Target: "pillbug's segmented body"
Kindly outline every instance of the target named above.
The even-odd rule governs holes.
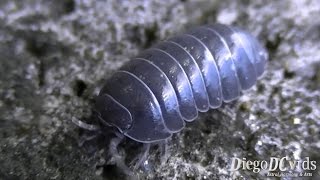
[[[198,115],[198,111],[205,112],[212,108],[219,108],[223,102],[229,102],[239,97],[241,91],[249,88],[254,85],[258,77],[263,73],[267,58],[267,53],[254,37],[247,32],[235,27],[218,24],[209,26],[202,26],[159,43],[143,52],[120,68],[105,84],[96,100],[95,108],[99,115],[100,119],[109,125],[118,128],[120,132],[138,142],[147,143],[168,139],[172,134],[180,131],[185,125],[185,121],[189,122],[195,120]]]

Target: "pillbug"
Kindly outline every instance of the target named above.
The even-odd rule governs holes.
[[[259,44],[258,40],[247,32],[239,28],[220,24],[215,24],[198,27],[179,35],[170,38],[151,47],[138,55],[125,64],[108,79],[95,100],[94,110],[102,126],[116,129],[115,133],[128,137],[137,142],[148,144],[168,139],[174,133],[181,131],[184,127],[186,122],[190,122],[198,118],[198,112],[205,112],[210,109],[219,108],[223,102],[229,102],[239,97],[242,90],[249,89],[263,73],[268,56],[267,51]],[[80,126],[90,130],[99,129],[94,125],[86,124],[80,121],[73,120]],[[118,141],[112,145],[117,147]],[[114,149],[111,153],[116,153]]]
[[[198,111],[205,112],[210,109],[220,107],[223,102],[229,102],[239,97],[241,90],[245,90],[254,85],[258,77],[263,73],[267,58],[267,52],[251,34],[238,28],[219,24],[198,27],[181,35],[175,36],[165,41],[159,43],[141,53],[123,66],[108,79],[96,99],[95,109],[103,123],[115,127],[124,135],[136,141],[143,143],[150,143],[167,139],[173,134],[182,130],[186,123],[195,120],[198,115]]]

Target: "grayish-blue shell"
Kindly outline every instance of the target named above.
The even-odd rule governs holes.
[[[149,143],[165,139],[184,128],[186,122],[195,120],[198,115],[198,111],[205,112],[212,108],[219,108],[223,102],[229,102],[239,97],[241,90],[245,90],[254,85],[258,77],[262,75],[267,59],[267,53],[254,37],[247,32],[238,28],[217,24],[216,25],[202,26],[180,35],[173,37],[146,50],[130,61],[119,70],[107,81],[96,100],[96,109],[104,123],[117,127],[124,135],[140,142]]]

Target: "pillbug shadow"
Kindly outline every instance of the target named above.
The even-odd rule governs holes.
[[[160,154],[166,158],[166,141],[175,133],[179,132],[184,128],[186,123],[196,120],[199,112],[206,112],[210,109],[217,109],[225,102],[230,102],[238,98],[243,90],[247,90],[254,85],[259,77],[263,74],[268,57],[267,51],[261,45],[256,38],[240,28],[218,24],[198,27],[179,35],[170,38],[153,46],[139,54],[124,65],[109,78],[95,99],[92,118],[96,123],[88,124],[73,118],[73,122],[87,130],[100,132],[108,140],[103,142],[108,147],[106,152],[109,157],[107,164],[115,164],[127,174],[132,174],[131,169],[143,168],[150,170],[150,166],[144,166],[148,160],[147,156],[151,145],[158,144]],[[124,145],[137,152],[120,152],[118,147]]]

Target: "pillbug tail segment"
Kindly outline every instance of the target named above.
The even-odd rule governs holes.
[[[258,39],[254,37],[248,33],[246,34],[251,37],[252,41],[252,48],[254,49],[255,55],[255,62],[257,74],[258,77],[260,77],[263,73],[265,69],[265,67],[267,63],[268,57],[268,53],[267,51],[258,40]]]
[[[116,127],[117,128],[122,132],[123,132],[127,130],[131,127],[132,123],[132,117],[130,111],[122,105],[116,100],[114,98],[107,94],[100,94],[99,96],[95,97],[95,108],[96,112],[99,112],[98,115],[101,120],[103,124],[105,124]]]
[[[248,56],[254,65],[256,71],[257,77],[259,77],[263,74],[265,67],[267,63],[268,57],[268,53],[266,49],[261,44],[256,37],[253,36],[248,32],[239,28],[235,27],[233,27],[240,37],[242,41],[241,43],[245,50]]]

